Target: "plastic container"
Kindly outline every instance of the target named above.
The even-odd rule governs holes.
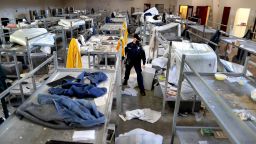
[[[156,70],[154,68],[146,67],[145,68],[142,73],[143,77],[144,87],[146,90],[152,90],[152,86],[154,77],[155,75]]]

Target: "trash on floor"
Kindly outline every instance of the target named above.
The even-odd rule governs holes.
[[[133,96],[137,96],[138,92],[133,88],[126,88],[122,91],[122,95]]]
[[[120,134],[119,137],[116,138],[115,143],[118,144],[162,144],[163,142],[163,136],[156,134],[153,133],[142,129],[135,129],[131,131],[124,134]]]
[[[126,118],[124,119],[129,120],[136,118],[141,120],[146,121],[150,123],[154,123],[159,120],[161,116],[161,112],[155,111],[148,108],[144,108],[146,109],[138,109],[130,111],[126,111]]]
[[[241,120],[246,121],[256,121],[256,117],[250,112],[246,110],[234,110],[234,111]]]
[[[95,140],[95,130],[86,130],[84,131],[74,131],[74,133],[72,137],[73,141],[80,141],[91,140]]]

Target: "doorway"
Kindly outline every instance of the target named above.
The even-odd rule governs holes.
[[[220,28],[221,30],[226,32],[229,18],[231,7],[224,7],[223,12],[221,24],[222,24]],[[227,26],[224,26],[225,25]]]
[[[189,17],[191,17],[193,14],[193,6],[185,5],[180,5],[179,8],[179,13],[181,17],[181,18],[186,19]]]
[[[243,37],[245,34],[249,18],[250,13],[250,9],[248,8],[239,8],[236,13],[234,24],[233,30],[234,34],[234,36],[241,37]]]
[[[208,6],[197,6],[196,11],[196,16],[200,18],[201,24],[201,25],[205,25],[207,22],[208,17],[209,15],[209,11],[210,11]]]
[[[179,14],[182,19],[186,19],[187,18],[188,6],[186,5],[180,5],[179,10]]]

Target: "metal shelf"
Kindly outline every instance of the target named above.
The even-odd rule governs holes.
[[[44,143],[50,140],[57,140],[72,141],[72,135],[75,130],[80,130],[82,129],[62,130],[58,130],[45,127],[31,122],[25,119],[20,119],[17,115],[12,114],[0,127],[0,138],[1,143],[11,143],[15,142],[23,144],[28,144],[37,142],[40,143]],[[106,87],[108,90],[106,94],[99,98],[101,102],[101,104],[97,106],[97,109],[105,115],[106,119],[105,124],[98,126],[89,128],[85,128],[82,130],[95,130],[95,136],[96,136],[94,141],[85,141],[88,142],[92,142],[97,144],[101,144],[106,142],[107,128],[110,118],[113,96],[117,90],[115,86],[117,78],[117,71],[111,70],[103,70],[108,76],[108,81],[104,82],[99,85],[101,87]],[[65,76],[67,75],[76,76],[80,74],[83,69],[63,69],[55,67],[55,72],[49,77],[47,81],[42,84],[31,96],[25,103],[30,102],[36,102],[38,94],[47,93],[49,87],[45,84]],[[17,84],[21,83],[26,78],[31,76],[42,67],[53,59],[57,65],[56,59],[57,61],[56,55],[50,58],[45,62],[28,74],[23,78],[17,82],[12,86],[2,93],[0,96],[1,97],[7,93]],[[85,71],[92,72],[96,70],[87,70]]]
[[[177,127],[176,132],[178,138],[180,143],[183,144],[198,144],[199,141],[207,141],[208,144],[231,144],[231,142],[227,139],[217,139],[213,136],[202,136],[200,132],[201,128],[202,127]],[[214,130],[220,130],[219,128],[207,127],[204,128],[210,128]]]
[[[247,59],[243,73],[239,74],[232,74],[226,73],[228,80],[220,81],[215,80],[214,73],[208,73],[200,74],[191,66],[190,62],[185,60],[186,56],[183,54],[182,59],[183,67],[181,67],[181,71],[183,71],[184,65],[187,64],[190,68],[192,72],[185,72],[180,76],[186,79],[194,90],[204,103],[210,112],[212,113],[220,127],[224,130],[227,135],[232,143],[240,144],[245,143],[256,143],[255,125],[250,124],[241,120],[234,111],[234,109],[240,109],[255,110],[253,106],[254,102],[249,98],[251,90],[255,89],[256,85],[255,81],[250,79],[251,78],[246,77],[246,73],[248,65],[249,64],[256,66],[256,64],[252,62]],[[179,83],[178,96],[176,102],[173,122],[172,143],[174,138],[176,127],[176,119],[181,99],[180,92],[181,83]],[[237,77],[241,77],[248,82],[241,85],[235,83],[235,81],[233,82],[230,80]],[[246,98],[246,100],[242,99]]]

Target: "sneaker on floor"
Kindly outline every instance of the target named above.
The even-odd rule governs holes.
[[[145,91],[140,91],[141,96],[146,96],[146,95]]]

